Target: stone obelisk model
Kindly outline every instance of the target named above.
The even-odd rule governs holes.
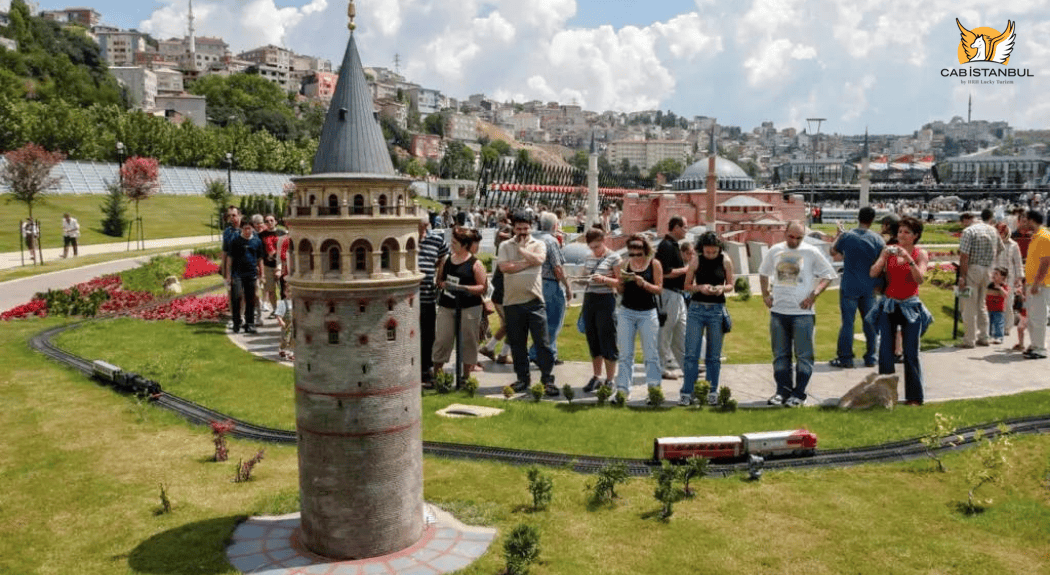
[[[417,269],[418,215],[408,196],[409,180],[395,174],[369,92],[353,34],[353,7],[350,3],[351,31],[337,86],[326,120],[311,174],[293,179],[295,187],[287,221],[291,239],[289,282],[294,313],[296,417],[301,501],[300,543],[315,554],[338,559],[358,559],[378,556],[408,548],[423,535],[421,408],[419,371],[418,288],[422,275]]]

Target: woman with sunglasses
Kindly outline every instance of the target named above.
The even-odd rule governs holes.
[[[724,317],[727,313],[725,305],[725,294],[732,289],[734,279],[732,261],[723,254],[722,242],[715,232],[704,232],[696,242],[697,257],[690,261],[686,274],[685,289],[691,296],[687,319],[683,373],[683,385],[680,391],[679,405],[687,406],[692,404],[692,397],[699,370],[698,366],[702,341],[706,341],[705,366],[710,388],[706,401],[710,405],[716,405],[722,352]]]
[[[616,379],[618,389],[623,392],[625,401],[630,395],[630,387],[633,376],[633,364],[636,334],[641,336],[647,386],[652,387],[661,385],[662,374],[659,362],[658,347],[659,327],[656,296],[662,292],[663,271],[660,262],[652,258],[652,248],[643,236],[634,233],[627,240],[628,261],[617,287],[622,296],[618,312],[617,337],[619,356],[619,365]]]

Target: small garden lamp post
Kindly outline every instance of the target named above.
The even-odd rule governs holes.
[[[122,170],[125,158],[125,146],[123,142],[119,141],[116,144],[116,148],[118,159],[118,175],[120,182],[121,187],[123,187],[123,175]]]
[[[226,152],[225,156],[227,164],[227,174],[228,178],[227,187],[228,190],[231,195],[233,194],[232,181],[232,170],[233,156],[232,152]]]

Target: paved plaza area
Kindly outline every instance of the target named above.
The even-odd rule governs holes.
[[[466,526],[436,506],[426,505],[426,527],[422,538],[409,548],[388,555],[361,560],[336,561],[312,554],[299,543],[297,534],[300,524],[300,514],[251,518],[237,527],[232,536],[232,543],[227,549],[227,558],[234,567],[244,573],[275,575],[437,575],[463,569],[484,554],[496,535],[496,529]]]
[[[925,385],[925,401],[930,402],[987,397],[1050,388],[1050,363],[1046,360],[1027,360],[1022,358],[1021,353],[1010,349],[1014,338],[1008,338],[1009,344],[964,349],[949,347],[930,350],[921,354]],[[766,399],[775,392],[771,362],[760,364],[722,364],[721,384],[730,388],[741,407],[765,407]],[[851,369],[833,368],[826,362],[817,362],[808,389],[807,405],[837,404],[839,398],[876,369],[859,367]],[[281,361],[277,354],[280,335],[276,320],[265,320],[257,334],[228,334],[235,344],[251,353],[276,361]],[[483,371],[473,372],[480,385],[478,394],[503,400],[502,388],[513,383],[516,379],[511,365],[496,363],[482,358]],[[568,361],[553,369],[558,387],[568,383],[576,392],[575,402],[587,403],[596,401],[593,394],[584,394],[582,389],[591,377],[591,363]],[[636,365],[629,405],[643,407],[647,399],[643,365]],[[677,401],[682,380],[662,380],[663,391],[668,405]],[[897,372],[901,377],[899,392],[903,399],[903,366],[897,364]],[[528,394],[515,394],[514,399],[532,401]],[[533,365],[532,382],[539,382],[539,372]],[[565,401],[563,395],[544,401]]]

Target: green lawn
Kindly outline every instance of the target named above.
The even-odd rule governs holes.
[[[935,411],[958,417],[962,424],[975,424],[1023,415],[1050,413],[1050,391],[970,401],[944,402],[931,409],[849,413],[816,409],[790,410],[742,410],[733,414],[684,409],[628,410],[466,398],[463,394],[441,395],[427,393],[424,399],[424,435],[427,440],[477,443],[573,453],[647,458],[653,437],[662,435],[735,434],[758,429],[784,429],[805,426],[819,434],[822,448],[857,446],[918,436],[931,429]],[[143,322],[129,318],[94,322],[59,336],[56,343],[86,358],[102,359],[157,380],[169,391],[239,418],[282,429],[294,429],[293,370],[244,353],[229,341],[222,326],[215,324],[186,325],[170,322]],[[768,314],[758,297],[745,302],[733,302],[735,326],[726,351],[730,363],[769,363]],[[837,327],[836,291],[829,292],[818,301],[818,360],[833,357]],[[927,347],[950,341],[951,322],[943,308],[951,303],[949,291],[925,287],[924,300],[940,316],[925,338]],[[433,413],[452,402],[478,403],[508,409],[506,414],[494,419],[447,420]],[[575,314],[567,320],[560,349],[567,358],[585,352],[582,337],[574,328]],[[563,433],[568,424],[574,433]]]
[[[209,235],[210,231],[209,224],[214,213],[212,203],[202,196],[170,195],[157,195],[140,202],[139,207],[146,239]],[[103,216],[100,208],[106,195],[65,195],[51,194],[34,204],[33,216],[41,221],[43,248],[63,247],[61,217],[66,212],[78,220],[81,227],[80,245],[118,242],[123,240],[101,234],[101,223]],[[29,215],[25,204],[10,200],[6,195],[4,207],[0,214],[0,229],[5,230],[0,236],[0,252],[10,252],[19,250],[19,224]],[[126,217],[134,217],[134,206],[129,204]]]
[[[976,462],[972,450],[946,456],[947,473],[935,473],[930,461],[826,470],[766,473],[758,483],[736,478],[694,481],[695,499],[679,501],[668,523],[651,518],[657,508],[651,479],[634,479],[617,490],[621,496],[612,506],[590,506],[586,488],[595,478],[558,470],[543,470],[553,478],[553,499],[549,511],[531,512],[524,469],[500,464],[424,459],[425,499],[451,509],[462,520],[496,526],[501,535],[481,560],[461,573],[483,575],[502,572],[502,539],[519,522],[538,526],[542,549],[536,575],[575,574],[755,573],[1028,574],[1050,572],[1050,506],[1046,505],[1050,437],[1016,437],[1003,484],[983,487],[979,495],[994,500],[984,513],[967,517],[955,509],[967,492],[967,471]],[[5,323],[0,336],[5,361],[0,364],[0,422],[6,434],[0,445],[0,573],[153,574],[235,574],[224,558],[224,545],[243,516],[296,511],[299,504],[296,449],[232,440],[230,463],[213,463],[210,433],[165,412],[114,393],[28,349],[25,342],[35,332],[61,322],[51,319]],[[233,386],[243,378],[259,396],[272,373],[260,362],[212,367],[209,385]],[[576,435],[581,412],[523,404],[568,436]],[[605,409],[604,434],[620,438],[639,422],[630,412]],[[262,448],[267,452],[250,483],[232,484],[235,463]],[[164,353],[164,339],[136,344],[138,355]],[[174,505],[172,513],[156,515],[161,484]],[[197,336],[200,351],[215,344],[220,336],[204,329]],[[115,328],[104,335],[106,347],[116,350],[123,345]],[[906,412],[898,411],[878,426],[894,427]],[[795,410],[797,417],[814,417],[816,410]],[[694,413],[696,421],[720,416]],[[201,369],[185,379],[209,375]]]
[[[727,305],[733,318],[733,332],[727,334],[724,343],[723,355],[727,357],[727,363],[767,363],[771,357],[771,346],[769,332],[769,315],[760,297],[753,296],[746,303],[731,297]],[[950,344],[952,340],[952,314],[954,295],[950,290],[940,289],[927,284],[920,287],[920,296],[935,318],[935,322],[922,339],[923,349],[929,349]],[[835,358],[839,325],[838,290],[828,290],[816,302],[817,318],[815,337],[815,352],[817,361],[827,361]],[[568,308],[558,344],[560,358],[576,361],[590,361],[584,336],[575,328],[581,306]],[[861,332],[861,322],[859,314],[855,321],[855,333]],[[863,354],[862,342],[855,342],[858,357]],[[636,351],[637,361],[641,361],[640,349]]]
[[[952,235],[952,232],[959,232],[959,223],[940,223],[938,224],[924,224],[924,230],[920,243],[925,245],[938,244],[959,244],[959,237]],[[832,236],[836,235],[837,224],[814,224],[810,226],[813,229]],[[856,222],[845,225],[847,229],[851,229],[857,226]],[[877,230],[881,228],[878,223],[872,227]]]

